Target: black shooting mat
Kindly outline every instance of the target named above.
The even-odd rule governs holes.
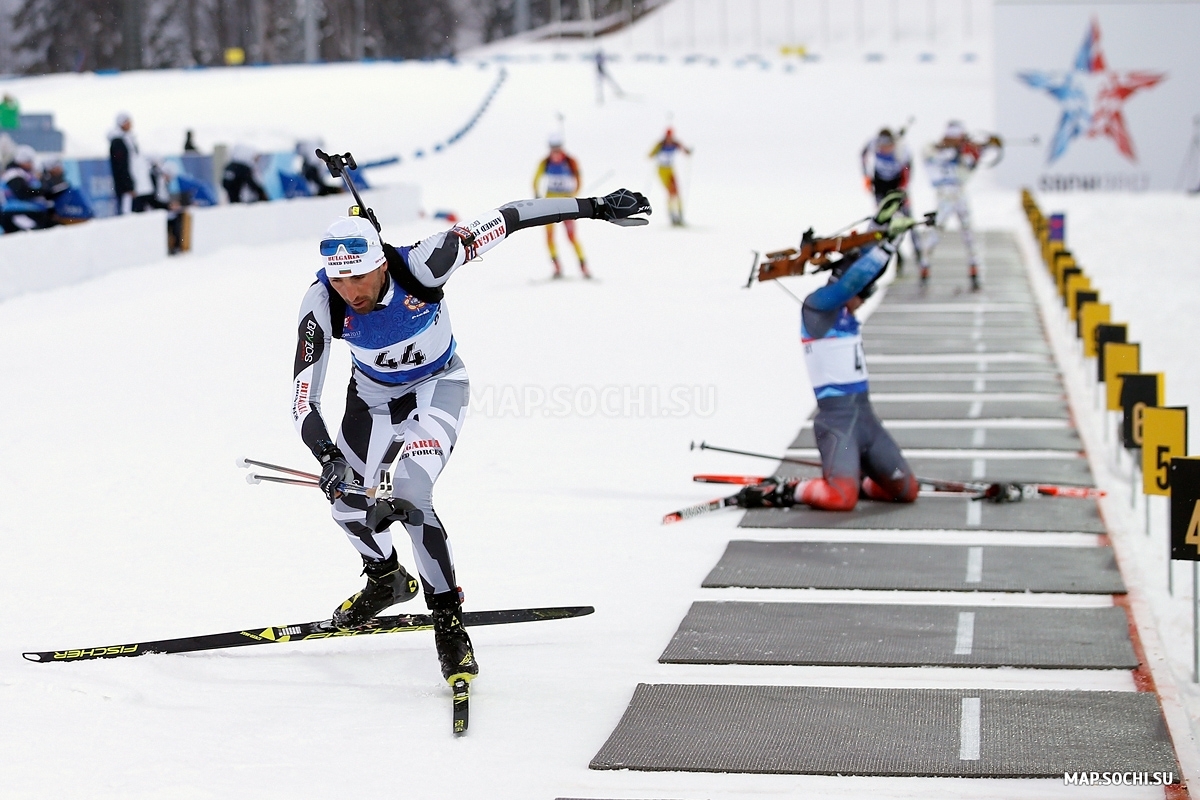
[[[1123,608],[1074,608],[982,607],[839,603],[695,602],[659,660],[665,663],[832,666],[954,666],[1089,669],[1135,669],[1139,664],[1128,636],[1128,618]]]
[[[1035,374],[1058,374],[1058,369],[1050,359],[1035,355],[1024,356],[1019,359],[981,360],[970,358],[971,354],[946,356],[946,359],[928,358],[903,359],[892,356],[873,358],[868,353],[867,358],[868,373],[872,376],[883,374],[914,373],[924,374],[933,371],[949,374],[964,374],[989,376],[1016,373],[1024,375]]]
[[[871,375],[871,389],[873,394],[892,393],[1001,393],[1024,392],[1066,394],[1064,389],[1054,373],[1045,373],[1042,379],[1008,379],[996,376],[986,378],[966,376],[960,373],[916,379],[911,379],[888,372],[885,376]]]
[[[976,481],[1022,483],[1048,483],[1084,486],[1094,486],[1094,479],[1086,459],[1081,456],[1070,458],[941,458],[929,456],[906,456],[906,460],[917,477],[953,481]],[[812,478],[820,474],[819,468],[783,462],[774,469],[774,474],[784,477]]]
[[[909,354],[964,354],[987,353],[1017,353],[1050,354],[1050,348],[1041,336],[997,338],[974,340],[967,338],[953,338],[933,332],[926,338],[865,335],[863,344],[865,352],[878,355]]]
[[[888,300],[898,303],[960,304],[967,305],[983,302],[1022,303],[1032,306],[1034,301],[1027,285],[990,284],[985,277],[984,288],[979,292],[970,292],[967,271],[963,270],[948,281],[931,280],[928,286],[920,286],[915,278],[910,279],[900,278],[888,287],[887,299],[880,307],[886,307]]]
[[[936,497],[925,496],[912,503],[898,503],[860,500],[853,511],[826,511],[799,504],[784,509],[748,509],[738,525],[743,528],[863,529],[904,530],[964,530],[1106,533],[1106,529],[1095,500],[1048,497],[1035,497],[1016,502],[998,503],[972,500],[962,496]]]
[[[755,588],[1034,592],[1101,594],[1123,593],[1125,589],[1111,547],[1049,547],[942,545],[733,540],[702,584],[704,588]]]
[[[1155,694],[1144,692],[858,688],[841,687],[639,684],[619,725],[589,765],[593,769],[748,773],[1061,778],[1065,772],[1179,772]]]
[[[1003,329],[1010,326],[1020,329],[1035,329],[1041,327],[1041,320],[1035,307],[1006,308],[999,310],[977,310],[967,306],[950,305],[938,310],[920,305],[889,305],[885,300],[871,315],[865,323],[865,327],[916,329],[921,330],[941,327],[969,330],[981,327],[985,330]]]
[[[1064,399],[1038,400],[987,400],[924,401],[898,400],[894,401],[875,398],[871,402],[880,420],[952,420],[975,419],[1046,419],[1050,418],[1065,419],[1070,416]]]
[[[1002,428],[981,426],[977,428],[921,428],[891,427],[885,425],[889,433],[902,449],[981,449],[1004,450],[1050,450],[1083,451],[1083,444],[1076,431],[1068,427],[1055,428],[1009,427]],[[802,429],[788,449],[808,449],[816,447],[813,430],[810,424]]]
[[[1010,336],[1033,338],[1045,335],[1039,320],[1034,314],[1022,315],[1011,314],[979,316],[972,314],[959,315],[916,313],[889,313],[886,305],[879,307],[862,325],[863,335],[868,338],[883,337],[966,339],[980,338],[991,341]]]

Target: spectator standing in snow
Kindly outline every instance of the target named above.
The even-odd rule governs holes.
[[[566,198],[575,197],[581,186],[581,173],[576,160],[564,152],[562,135],[553,133],[549,139],[550,154],[539,163],[533,182],[535,198]],[[566,219],[562,223],[578,258],[581,272],[584,278],[591,278],[582,247],[576,237],[574,219]],[[557,279],[563,277],[558,257],[554,233],[554,223],[546,224],[548,247],[553,264],[553,278]]]
[[[226,192],[230,203],[268,201],[269,198],[265,190],[255,177],[254,169],[255,155],[253,149],[245,145],[236,145],[232,151],[229,162],[224,169],[222,185]]]
[[[110,147],[109,156],[115,197],[117,202],[116,213],[121,214],[132,212],[133,197],[153,191],[148,166],[140,154],[138,144],[132,129],[132,120],[128,112],[120,112],[116,118],[116,127],[109,133]]]

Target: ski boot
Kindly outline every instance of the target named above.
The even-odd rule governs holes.
[[[795,493],[800,481],[796,479],[791,479],[784,481],[776,479],[769,479],[758,485],[747,486],[737,493],[737,506],[743,508],[785,508],[796,504]]]
[[[360,627],[367,623],[379,613],[393,605],[411,600],[418,592],[419,582],[400,565],[394,548],[393,553],[386,559],[371,559],[363,557],[364,568],[362,573],[367,576],[366,586],[343,602],[333,613],[332,620],[335,627],[342,630]]]
[[[470,638],[462,623],[461,594],[458,588],[443,593],[425,595],[427,605],[432,613],[436,648],[443,677],[453,686],[457,680],[471,681],[479,672]]]
[[[589,280],[593,277],[586,266],[586,262],[581,260],[580,263],[580,268],[583,279],[589,279]]]
[[[920,269],[920,277],[919,279],[921,288],[927,287],[929,279],[930,270],[928,266],[922,266]]]
[[[972,292],[979,292],[981,289],[981,284],[978,275],[978,269],[976,265],[972,264],[969,268],[969,274],[971,289]]]
[[[557,257],[552,258],[553,266],[553,272],[551,278],[554,279],[561,279],[563,275],[559,261]]]

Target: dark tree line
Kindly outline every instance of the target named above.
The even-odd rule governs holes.
[[[313,45],[317,60],[336,61],[366,58],[421,58],[453,55],[460,21],[456,5],[471,9],[473,0],[23,0],[12,20],[17,68],[28,74],[89,70],[215,66],[225,63],[227,50],[240,47],[248,63],[295,63],[307,60]],[[312,40],[306,34],[306,11],[313,4]]]
[[[240,47],[247,63],[296,63],[314,59],[324,61],[436,57],[453,55],[463,42],[491,41],[517,33],[523,14],[524,30],[540,28],[556,20],[582,20],[585,0],[22,0],[12,20],[16,48],[12,60],[19,71],[30,74],[68,71],[216,66],[226,63],[227,50]],[[622,14],[636,18],[665,0],[589,0],[594,20]]]

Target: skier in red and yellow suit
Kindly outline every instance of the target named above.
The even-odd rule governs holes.
[[[672,225],[683,226],[683,211],[674,169],[674,161],[676,154],[681,151],[690,156],[691,150],[674,138],[673,129],[668,128],[663,139],[657,143],[648,156],[657,160],[659,177],[668,192],[668,204]]]
[[[548,143],[550,148],[550,154],[539,163],[533,182],[534,197],[561,198],[576,196],[581,186],[581,173],[576,161],[563,150],[562,137],[556,134],[551,136]],[[574,220],[566,220],[562,223],[578,258],[581,272],[584,278],[591,278],[582,247],[576,237]],[[554,267],[553,278],[562,278],[561,266],[558,258],[553,225],[546,225],[548,247]]]

